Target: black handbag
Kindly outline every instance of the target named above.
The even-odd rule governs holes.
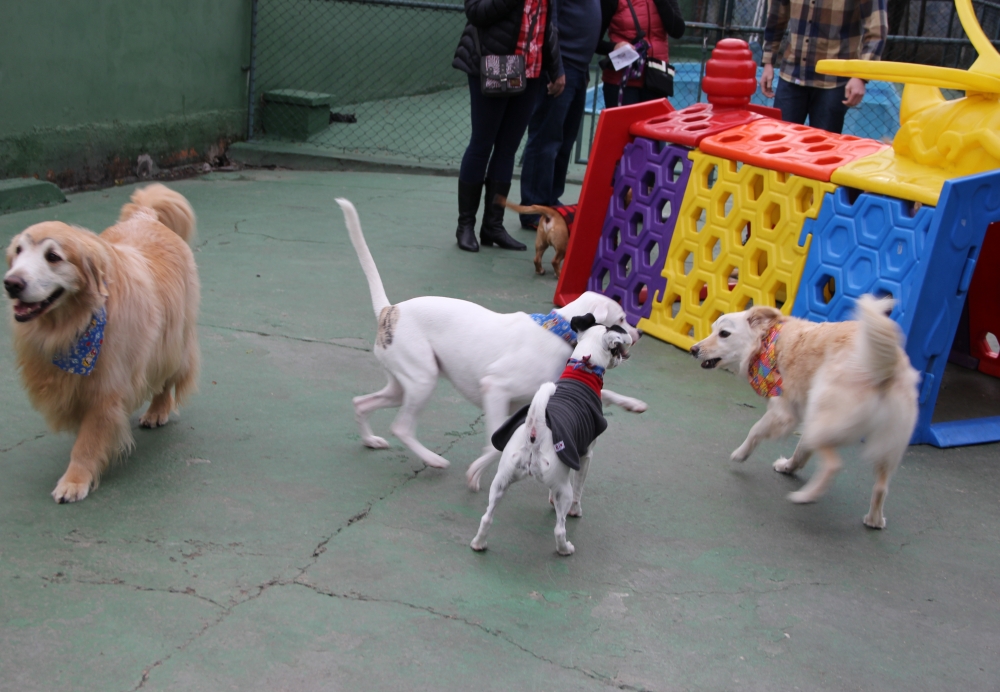
[[[674,93],[673,85],[675,70],[673,66],[664,61],[649,57],[647,51],[641,51],[642,75],[644,82],[644,88],[648,91],[662,97],[672,97]],[[636,30],[636,43],[644,43],[645,34],[641,28],[631,0],[626,0],[631,13]],[[621,88],[623,91],[629,75],[626,70],[626,77],[623,81]]]
[[[480,45],[478,29],[473,26],[473,34],[476,50],[480,57],[480,70],[481,94],[488,97],[507,97],[523,93],[527,86],[525,55],[484,55]],[[541,11],[541,2],[539,2],[538,10],[532,20],[527,36],[527,41],[530,46],[537,20]]]

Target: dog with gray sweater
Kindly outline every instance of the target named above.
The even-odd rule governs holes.
[[[596,439],[608,426],[603,414],[601,394],[604,372],[626,360],[633,339],[620,327],[599,325],[591,314],[573,318],[570,325],[578,335],[578,343],[558,382],[542,384],[531,402],[508,419],[492,436],[493,446],[503,451],[498,470],[490,489],[489,503],[471,547],[479,552],[486,549],[486,539],[497,505],[510,485],[530,475],[545,484],[550,489],[550,501],[556,509],[555,535],[557,551],[560,555],[571,555],[575,551],[573,544],[566,539],[566,516],[582,516],[581,497]]]

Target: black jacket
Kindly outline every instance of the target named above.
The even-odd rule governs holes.
[[[509,55],[515,53],[524,9],[524,0],[465,0],[465,11],[468,21],[455,52],[452,66],[472,76],[480,76],[480,56],[474,44],[473,27],[478,28],[480,45],[486,55]],[[550,0],[543,45],[543,73],[547,74],[550,80],[555,80],[564,73],[558,45],[558,31],[552,17]]]

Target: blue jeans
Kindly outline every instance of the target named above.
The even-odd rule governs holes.
[[[589,74],[587,70],[564,63],[566,82],[565,90],[556,98],[542,94],[528,126],[528,140],[523,154],[520,185],[522,206],[537,204],[555,207],[564,191],[568,167],[583,115]],[[537,224],[537,216],[521,215],[522,226]]]
[[[525,91],[515,96],[499,98],[482,96],[479,76],[469,75],[472,131],[469,144],[464,154],[460,169],[459,180],[469,183],[481,183],[486,179],[501,183],[509,183],[512,179],[516,153],[539,95],[545,93],[545,80],[541,78],[528,79]]]
[[[793,123],[804,124],[808,115],[809,126],[835,133],[841,133],[848,107],[844,104],[846,83],[830,89],[797,85],[779,78],[773,105],[781,110],[783,120]]]

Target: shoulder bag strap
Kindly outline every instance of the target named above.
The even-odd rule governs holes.
[[[640,25],[635,11],[633,6],[631,0],[626,0],[627,3],[632,16],[636,31],[636,35],[635,40],[638,41],[644,38],[645,34]]]

